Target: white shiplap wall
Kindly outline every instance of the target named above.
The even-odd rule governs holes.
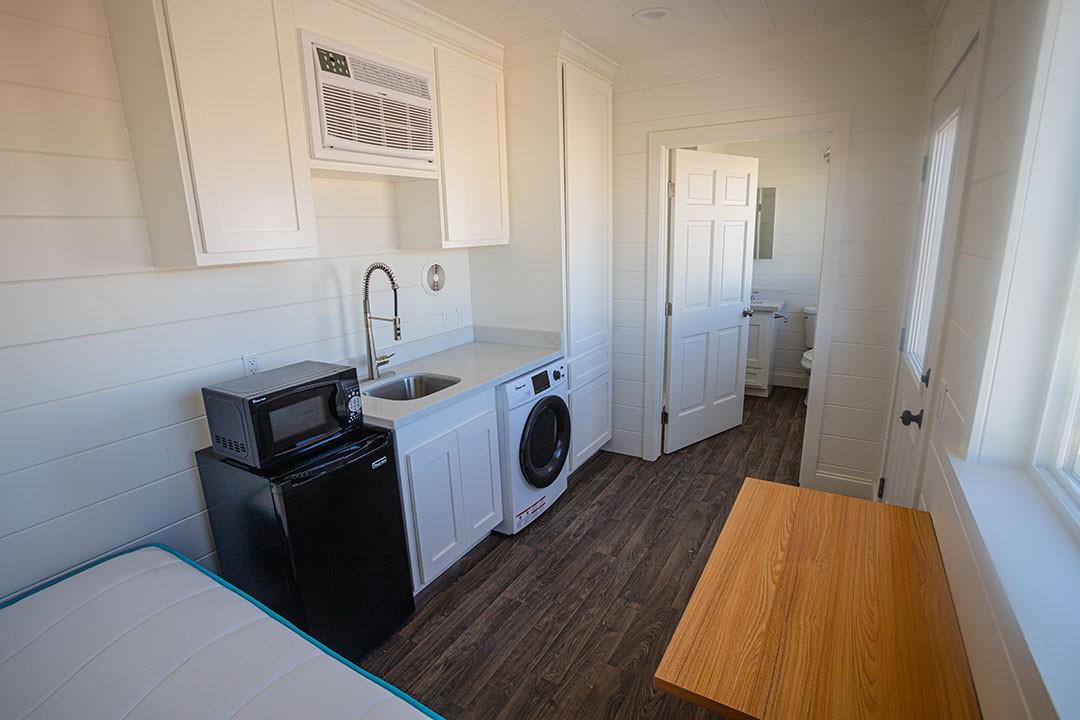
[[[776,385],[806,388],[809,376],[800,363],[806,348],[802,310],[804,306],[818,304],[824,235],[828,174],[828,166],[821,156],[831,141],[830,134],[804,134],[749,142],[699,146],[700,150],[759,158],[759,187],[776,187],[773,255],[768,259],[755,259],[753,265],[753,288],[768,295],[778,290],[786,294],[785,314],[789,321],[779,325],[774,361]]]
[[[466,333],[471,322],[468,252],[398,253],[392,188],[385,183],[315,178],[314,187],[322,259],[195,270],[160,271],[152,265],[101,0],[0,1],[0,598],[114,549],[139,542],[163,541],[196,558],[207,558],[212,546],[192,451],[209,444],[199,390],[204,385],[241,374],[240,354],[258,352],[263,369],[303,359],[339,360],[363,353],[359,305],[361,272],[371,260],[386,260],[399,273],[404,340],[431,339],[445,331],[443,310],[461,308]],[[376,24],[338,3],[305,3],[309,26],[325,11],[342,34],[350,29],[346,22]],[[418,285],[422,263],[436,257],[448,270],[448,287],[439,299],[425,294]],[[389,286],[377,275],[375,305],[386,308]],[[431,46],[413,37],[409,51],[430,57]],[[390,344],[386,328],[378,329],[379,347]]]
[[[1029,639],[1025,638],[978,530],[973,526],[972,514],[957,482],[950,455],[977,461],[976,422],[994,358],[992,333],[999,302],[1008,291],[1010,270],[1005,257],[1016,195],[1021,192],[1022,156],[1035,83],[1040,42],[1048,3],[1044,0],[946,0],[935,30],[929,89],[939,89],[976,35],[982,39],[966,62],[981,59],[977,107],[958,229],[957,253],[949,289],[938,378],[941,416],[931,428],[931,441],[923,469],[921,502],[932,514],[983,713],[987,720],[1056,717],[1043,685],[1046,680],[1032,660]],[[1049,348],[1031,347],[1044,360],[1050,356]],[[1048,316],[1031,318],[1033,323],[1046,322]]]
[[[837,307],[818,470],[868,493],[877,476],[898,326],[899,295],[911,219],[930,44],[930,29],[923,14],[904,14],[870,28],[801,37],[798,43],[772,46],[738,45],[619,67],[615,88],[615,270],[621,282],[616,285],[616,351],[634,373],[615,373],[616,430],[611,448],[634,455],[642,453],[643,378],[630,358],[643,356],[646,215],[647,134],[654,131],[846,110],[853,113]]]

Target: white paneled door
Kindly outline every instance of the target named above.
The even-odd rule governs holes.
[[[742,418],[750,307],[752,259],[759,163],[756,158],[675,149],[671,160],[673,188],[670,210],[667,351],[665,366],[665,405],[667,416],[663,438],[663,452],[668,453],[741,424]]]
[[[967,57],[935,99],[923,179],[923,191],[918,230],[908,285],[905,326],[901,341],[884,470],[884,500],[892,504],[915,506],[920,491],[921,473],[931,419],[935,381],[933,366],[938,355],[942,331],[943,310],[954,252],[958,213],[973,109],[971,59]]]

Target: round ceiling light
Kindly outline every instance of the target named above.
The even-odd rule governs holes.
[[[639,10],[633,13],[632,18],[643,24],[653,24],[661,21],[674,14],[674,10],[670,8],[657,6],[658,7],[650,7]]]

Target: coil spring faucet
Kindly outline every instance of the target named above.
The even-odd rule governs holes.
[[[395,342],[401,339],[401,323],[398,311],[398,291],[399,287],[393,272],[389,266],[381,262],[376,262],[369,265],[364,274],[363,289],[363,310],[366,335],[368,378],[375,381],[379,376],[378,368],[388,363],[395,353],[378,356],[376,354],[372,325],[372,320],[378,320],[392,323]],[[386,274],[389,280],[393,294],[394,306],[394,313],[392,318],[373,316],[371,312],[370,301],[370,278],[375,270],[381,270]]]

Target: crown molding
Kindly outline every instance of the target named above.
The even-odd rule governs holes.
[[[922,9],[916,9],[884,17],[839,24],[835,27],[806,29],[755,40],[700,47],[620,64],[614,85],[617,92],[636,90],[686,80],[687,73],[700,74],[707,68],[723,67],[732,63],[751,67],[759,63],[768,63],[784,57],[799,58],[832,52],[849,53],[888,45],[899,47],[928,43],[933,30]]]
[[[560,58],[567,60],[596,75],[609,83],[613,80],[617,63],[568,33],[561,31],[544,35],[529,41],[505,47],[505,68],[510,68],[542,60]]]
[[[501,69],[504,61],[504,49],[501,44],[435,12],[408,0],[334,0],[340,4],[371,16],[389,24],[420,36],[438,45],[450,48]]]

